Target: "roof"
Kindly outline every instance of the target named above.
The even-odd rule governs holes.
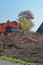
[[[42,23],[36,32],[40,34],[43,34],[43,23]]]

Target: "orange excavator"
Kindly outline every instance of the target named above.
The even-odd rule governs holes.
[[[0,23],[0,33],[12,32],[17,32],[21,30],[22,29],[22,25],[15,21],[11,21],[10,23],[9,19],[6,23]]]

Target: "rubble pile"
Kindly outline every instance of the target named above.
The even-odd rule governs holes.
[[[15,58],[19,58],[27,61],[34,62],[43,63],[43,35],[41,35],[34,33],[36,34],[29,32],[24,34],[22,33],[10,33],[6,36],[4,35],[0,35],[0,56],[3,55],[11,56],[11,57]]]

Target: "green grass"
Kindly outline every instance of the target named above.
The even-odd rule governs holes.
[[[11,61],[15,63],[19,63],[25,65],[39,65],[36,63],[37,64],[33,63],[24,61],[23,60],[10,57],[6,56],[0,56],[1,59]]]

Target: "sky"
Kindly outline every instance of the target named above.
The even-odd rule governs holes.
[[[43,0],[0,0],[0,23],[6,22],[8,20],[13,21],[18,19],[18,14],[22,11],[28,10],[31,11],[34,16],[34,19],[32,20],[34,24],[34,27],[31,29],[34,31],[36,31],[39,27],[43,21]]]

